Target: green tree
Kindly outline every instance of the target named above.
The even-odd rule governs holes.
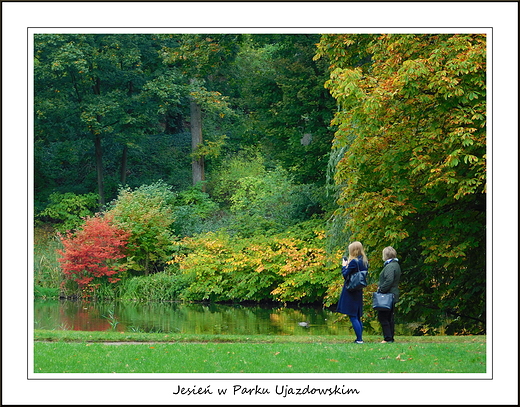
[[[182,73],[189,93],[190,119],[190,128],[192,139],[192,170],[193,186],[205,180],[205,166],[204,159],[208,146],[204,145],[203,128],[203,111],[217,113],[222,117],[232,112],[221,92],[211,87],[225,81],[225,72],[227,67],[236,55],[240,36],[233,34],[185,34],[181,35],[163,35],[162,37],[166,43],[162,50],[162,58],[165,63],[179,69]]]
[[[52,192],[84,194],[98,190],[101,202],[115,198],[119,185],[136,186],[162,178],[179,188],[185,186],[185,135],[193,123],[191,155],[195,169],[195,185],[228,153],[235,153],[245,146],[260,144],[270,162],[280,161],[298,183],[323,182],[332,132],[326,128],[330,119],[333,99],[323,87],[327,64],[312,59],[318,37],[314,35],[285,35],[187,34],[158,35],[148,34],[123,35],[117,34],[46,34],[35,36],[34,80],[35,94],[35,198],[38,211],[45,209],[46,199]],[[159,136],[162,131],[172,138]],[[190,104],[194,110],[191,121]],[[245,38],[248,44],[240,46]]]
[[[51,203],[43,211],[36,214],[35,218],[56,224],[55,228],[61,232],[65,232],[69,230],[75,229],[83,223],[85,218],[90,217],[94,215],[98,200],[98,196],[94,193],[79,195],[70,192],[64,194],[54,193],[50,195],[49,199]]]
[[[53,142],[70,143],[70,152],[84,147],[83,140],[87,139],[94,145],[98,195],[102,206],[105,201],[103,155],[103,143],[112,142],[121,146],[120,181],[126,183],[128,148],[145,133],[156,132],[158,128],[157,106],[146,92],[144,86],[150,78],[150,73],[160,61],[157,51],[158,46],[151,36],[139,35],[87,34],[39,34],[34,37],[35,142],[43,146]]]
[[[293,175],[297,183],[317,183],[321,185],[325,184],[327,163],[333,132],[329,127],[335,105],[334,100],[322,85],[328,78],[327,64],[321,60],[313,60],[320,37],[316,34],[258,34],[245,36],[235,62],[230,84],[233,88],[231,102],[236,106],[243,119],[241,123],[242,143],[259,145],[268,159],[279,162]]]
[[[403,294],[400,310],[415,318],[424,318],[427,322],[436,323],[446,314],[459,319],[454,322],[471,321],[478,331],[485,320],[486,242],[486,35],[469,34],[413,35],[322,35],[317,58],[326,57],[330,64],[330,80],[325,84],[337,101],[339,109],[333,121],[337,129],[333,143],[333,152],[336,156],[335,179],[339,193],[337,216],[346,219],[345,229],[351,238],[362,241],[367,247],[372,264],[381,264],[380,255],[383,246],[392,245],[397,249],[403,264]]]
[[[113,219],[113,223],[120,228],[130,233],[128,240],[126,264],[128,269],[137,273],[147,275],[153,271],[160,271],[169,258],[171,245],[174,238],[172,228],[174,220],[173,205],[175,201],[175,196],[170,187],[161,181],[148,185],[144,185],[134,189],[126,188],[121,188],[118,198],[112,202],[107,214]]]

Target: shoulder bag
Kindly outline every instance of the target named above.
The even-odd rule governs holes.
[[[354,273],[350,274],[346,287],[348,291],[357,291],[362,289],[367,286],[367,280],[368,270],[360,270],[359,267],[359,262],[357,262],[358,269],[359,270]]]
[[[386,293],[374,292],[373,295],[373,306],[372,304],[373,309],[380,311],[387,311],[392,309],[393,305],[394,298],[394,294],[392,293]]]

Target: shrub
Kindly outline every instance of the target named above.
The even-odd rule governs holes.
[[[181,270],[192,282],[181,295],[183,299],[196,301],[209,300],[213,301],[246,300],[258,301],[267,299],[271,299],[270,292],[276,285],[277,276],[269,268],[265,268],[263,273],[255,273],[255,269],[259,267],[261,263],[251,254],[258,247],[249,239],[231,239],[226,232],[210,233],[212,232],[193,238],[185,238],[177,243],[178,249],[171,264],[178,264]],[[265,259],[262,264],[267,265],[269,260]]]
[[[123,282],[121,289],[122,294],[121,298],[125,300],[150,301],[173,301],[178,300],[180,294],[187,284],[185,276],[178,274],[171,274],[165,271],[148,276],[135,276]]]
[[[55,228],[63,233],[68,230],[75,229],[83,223],[85,217],[92,216],[98,207],[98,202],[99,194],[93,193],[80,195],[69,192],[65,193],[52,193],[49,197],[50,204],[36,216],[38,219],[56,223]]]
[[[181,272],[190,278],[192,282],[182,293],[182,297],[187,300],[238,301],[260,301],[267,300],[271,301],[311,303],[324,300],[329,288],[338,278],[337,254],[333,259],[326,251],[324,232],[318,228],[317,222],[310,223],[273,236],[255,236],[247,238],[231,238],[226,232],[208,233],[194,238],[188,237],[176,243],[176,249],[171,264],[178,264]]]
[[[239,179],[230,198],[230,211],[231,215],[228,228],[231,232],[243,237],[250,237],[254,235],[279,233],[302,219],[295,205],[298,187],[292,184],[289,174],[280,167],[272,171],[266,172],[261,176],[255,177],[244,177]]]
[[[231,198],[229,230],[245,237],[261,234],[274,234],[279,233],[298,223],[309,219],[314,212],[320,211],[312,208],[319,205],[311,193],[313,187],[292,184],[290,175],[280,167],[274,170],[266,172],[262,177],[246,177],[238,180],[235,190]]]
[[[218,204],[213,201],[207,193],[203,192],[200,186],[196,185],[178,193],[175,201],[174,214],[174,221],[173,228],[176,235],[183,236],[189,236],[203,232],[206,227],[205,222],[219,210]]]
[[[117,261],[125,257],[124,252],[129,234],[113,225],[109,216],[101,217],[97,216],[87,219],[81,229],[74,233],[70,232],[62,238],[63,249],[57,252],[62,256],[59,260],[64,274],[75,281],[82,292],[82,296],[91,296],[103,282],[114,283],[120,280],[116,275],[126,267]]]
[[[229,213],[222,223],[231,234],[241,237],[250,237],[256,235],[270,235],[282,232],[292,225],[309,219],[315,215],[323,213],[322,207],[325,202],[325,195],[322,190],[314,185],[295,184],[290,173],[280,166],[267,166],[262,155],[254,150],[248,150],[242,152],[226,161],[216,172],[208,186],[214,198],[220,202]]]
[[[159,181],[149,185],[144,185],[133,190],[129,188],[122,188],[119,193],[118,198],[111,204],[108,213],[113,217],[115,225],[131,233],[128,240],[128,256],[126,260],[126,265],[129,270],[147,275],[152,271],[159,271],[171,254],[171,242],[173,238],[173,231],[171,230],[174,220],[173,206],[175,201],[175,194],[171,191],[171,187]]]
[[[210,182],[208,184],[208,189],[213,197],[221,204],[227,207],[231,205],[231,198],[237,187],[237,183],[240,179],[248,177],[261,178],[265,175],[266,171],[264,159],[260,153],[253,149],[247,149],[229,157],[222,162],[221,166],[212,173]]]

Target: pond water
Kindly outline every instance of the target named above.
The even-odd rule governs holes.
[[[251,335],[255,334],[278,335],[337,335],[354,334],[348,319],[337,321],[342,315],[331,310],[318,307],[289,307],[266,305],[253,305],[255,306],[164,302],[141,303],[133,302],[104,302],[34,300],[34,329],[97,331],[116,330],[126,332],[149,332],[199,334],[240,334]],[[364,330],[366,334],[380,334],[380,328],[377,322],[365,323]],[[404,335],[412,335],[405,325],[398,325],[395,334]],[[307,322],[308,326],[304,327],[300,326],[299,322]]]

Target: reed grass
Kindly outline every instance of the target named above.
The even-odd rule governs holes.
[[[40,226],[34,229],[33,263],[34,269],[34,285],[38,288],[44,288],[35,291],[44,293],[44,296],[48,296],[58,292],[45,290],[47,288],[57,290],[63,280],[63,277],[58,259],[59,255],[56,250],[63,248],[62,243],[53,228]]]

